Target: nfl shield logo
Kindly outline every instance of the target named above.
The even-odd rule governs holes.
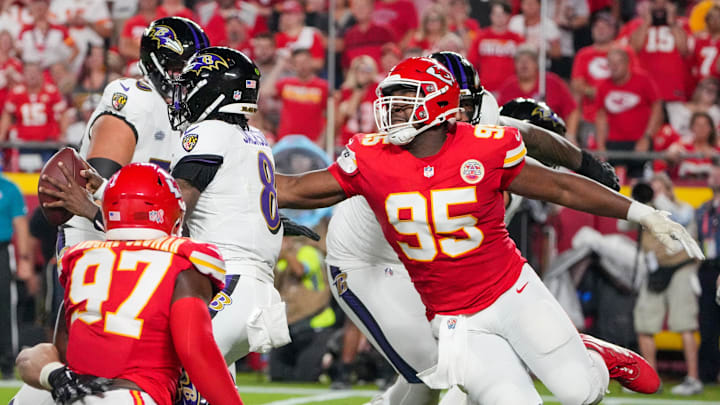
[[[434,175],[434,167],[430,166],[426,166],[424,169],[424,177],[429,178],[433,177]]]
[[[450,319],[448,319],[447,324],[448,329],[455,329],[456,324],[457,320],[454,318]]]
[[[242,97],[242,92],[239,90],[235,90],[233,93],[233,99],[236,100],[236,101],[241,99]]]

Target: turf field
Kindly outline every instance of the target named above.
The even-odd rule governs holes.
[[[333,405],[360,405],[365,403],[377,393],[376,387],[370,385],[358,386],[352,390],[336,391],[329,390],[328,385],[318,384],[291,384],[271,383],[256,375],[242,374],[238,376],[239,390],[246,405],[293,405],[310,404]],[[679,397],[669,394],[669,389],[678,382],[667,382],[665,393],[651,396],[622,393],[619,385],[613,383],[610,388],[611,392],[602,403],[607,405],[720,405],[720,386],[706,386],[704,394],[692,397]],[[5,405],[21,385],[19,381],[2,381],[0,385],[0,405]],[[537,384],[546,404],[559,404],[541,384]]]

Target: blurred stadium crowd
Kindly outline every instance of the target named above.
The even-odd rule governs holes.
[[[579,328],[627,347],[636,347],[662,371],[688,376],[678,394],[701,393],[702,383],[717,383],[720,370],[720,309],[713,300],[720,268],[716,258],[720,227],[720,164],[717,132],[720,124],[720,2],[709,0],[547,0],[547,18],[541,18],[541,0],[329,0],[305,0],[0,0],[0,151],[5,173],[36,172],[61,145],[77,145],[107,83],[121,76],[141,77],[137,63],[141,35],[150,22],[170,14],[193,19],[205,29],[212,44],[231,47],[248,54],[262,70],[258,113],[249,120],[275,143],[278,172],[300,172],[327,166],[326,145],[337,150],[356,132],[376,132],[372,106],[378,81],[403,58],[447,50],[464,54],[479,71],[483,86],[494,94],[500,105],[519,96],[542,99],[566,121],[568,140],[608,157],[624,184],[632,187],[634,197],[671,212],[675,220],[695,231],[709,260],[698,264],[681,257],[668,257],[637,229],[626,229],[610,221],[531,201],[516,200],[507,222],[521,251],[545,276]],[[331,299],[323,264],[324,245],[289,239],[283,248],[275,283],[287,304],[293,344],[274,351],[268,358],[252,355],[243,366],[268,372],[273,380],[315,380],[326,374],[341,388],[356,380],[391,379],[393,372],[344,318]],[[17,279],[20,292],[17,316],[4,310],[0,325],[19,324],[21,345],[45,340],[59,298],[53,275],[55,234],[37,209],[23,216],[23,204],[35,208],[38,198],[27,190],[23,199],[7,183],[0,183],[1,245],[6,248],[14,230],[19,254],[14,276],[0,278],[4,309],[15,297],[7,288]],[[11,378],[18,340],[11,330],[0,339],[0,367],[4,377]],[[288,214],[323,233],[331,210]],[[678,340],[657,338],[664,328],[680,333]],[[625,262],[615,252],[628,248]]]

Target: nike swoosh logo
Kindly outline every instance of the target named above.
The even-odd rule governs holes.
[[[120,84],[121,88],[125,91],[129,91],[129,87],[126,87],[121,81]]]
[[[528,282],[527,282],[521,287],[516,289],[516,291],[518,294],[522,293],[522,292],[528,284]]]

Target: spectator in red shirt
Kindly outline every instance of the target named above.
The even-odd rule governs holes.
[[[646,10],[640,17],[640,22],[630,35],[630,44],[637,54],[641,66],[645,69],[656,84],[663,84],[659,87],[661,98],[666,101],[683,101],[687,99],[686,84],[686,75],[687,69],[684,59],[688,54],[687,35],[681,24],[676,19],[676,6],[667,0],[651,0],[650,7],[639,9]]]
[[[593,44],[579,50],[575,58],[571,78],[571,86],[574,93],[581,101],[582,117],[585,121],[594,122],[595,114],[595,105],[594,100],[598,84],[610,77],[607,59],[607,53],[611,49],[617,28],[616,19],[608,12],[600,12],[594,16],[594,20],[591,29]]]
[[[239,16],[232,16],[226,20],[224,26],[226,30],[225,43],[221,46],[226,46],[240,51],[248,55],[251,55],[252,47],[250,41],[249,32],[248,28]]]
[[[514,71],[514,57],[518,46],[524,42],[523,37],[513,32],[509,31],[508,26],[511,14],[511,8],[507,3],[500,1],[493,1],[490,5],[490,16],[491,26],[481,31],[471,45],[468,54],[468,58],[478,70],[483,87],[495,93],[507,78],[509,72]]]
[[[277,134],[277,141],[286,135],[304,135],[319,145],[323,146],[325,122],[325,116],[328,94],[328,82],[317,77],[311,62],[312,57],[308,49],[297,49],[292,52],[291,62],[295,75],[274,81],[275,75],[271,73],[269,79],[260,89],[266,89],[261,93],[263,97],[279,97],[282,102],[282,106]],[[284,60],[281,56],[277,62],[274,71],[284,70]]]
[[[343,83],[340,89],[340,97],[336,115],[336,122],[340,129],[340,134],[335,143],[338,148],[344,146],[355,133],[371,133],[377,131],[374,117],[373,102],[377,97],[375,91],[377,87],[378,68],[373,58],[362,54],[354,59]]]
[[[539,94],[539,80],[538,54],[533,46],[523,45],[518,50],[515,56],[515,75],[508,78],[498,92],[498,101],[500,105],[518,97],[529,98],[545,101],[552,110],[565,120],[567,128],[566,137],[573,142],[576,142],[575,136],[579,120],[579,112],[577,104],[568,87],[562,79],[553,73],[546,72],[546,86],[545,95]]]
[[[324,66],[325,53],[324,42],[322,37],[317,29],[310,27],[304,25],[305,17],[304,11],[300,3],[294,0],[287,0],[281,4],[281,12],[279,20],[279,31],[275,36],[276,45],[278,49],[286,48],[290,52],[296,49],[305,49],[309,51],[312,57],[310,62],[315,72],[319,72]]]
[[[409,0],[379,0],[374,3],[373,21],[378,24],[388,27],[394,30],[395,34],[395,42],[399,45],[401,49],[405,48],[418,27],[418,14],[414,3]]]
[[[124,57],[127,62],[133,62],[138,60],[140,51],[140,43],[143,32],[149,26],[151,22],[157,19],[158,0],[139,0],[137,14],[125,21],[119,40],[119,53]]]
[[[78,48],[70,36],[66,27],[52,24],[49,20],[49,0],[32,0],[29,5],[29,11],[33,19],[33,24],[23,27],[16,47],[22,52],[22,62],[33,62],[40,63],[45,70],[56,63],[65,63],[75,59],[78,53]]]
[[[190,19],[194,21],[198,21],[198,18],[192,10],[188,8],[184,5],[183,0],[162,0],[162,4],[156,8],[157,18],[161,18],[169,16],[175,16],[182,17]]]
[[[640,70],[631,70],[630,65],[630,59],[627,51],[619,47],[614,47],[607,54],[610,78],[600,84],[596,97],[596,127],[597,149],[601,151],[611,150],[636,151],[644,152],[650,150],[653,135],[658,131],[662,120],[662,105],[659,92],[656,85],[648,75]],[[618,160],[614,164],[627,164],[629,177],[638,177],[643,175],[644,161],[628,161]]]
[[[14,51],[14,45],[13,40],[9,32],[7,31],[0,30],[0,113],[2,112],[7,95],[10,89],[21,80],[22,64],[19,60],[13,57]]]
[[[393,42],[394,34],[391,29],[383,25],[379,25],[372,21],[373,6],[374,0],[353,0],[351,4],[351,11],[356,23],[347,30],[342,38],[343,44],[342,63],[343,69],[347,70],[350,66],[350,62],[360,55],[368,55],[374,58],[379,65],[380,61],[381,51],[383,45]]]
[[[710,115],[704,112],[697,112],[692,115],[689,125],[693,134],[692,138],[671,144],[667,151],[666,158],[671,165],[670,171],[675,176],[679,177],[708,178],[713,165],[712,161],[714,157],[720,156],[720,150],[717,139],[717,129]],[[690,154],[697,153],[703,157],[683,158],[683,154]]]
[[[5,141],[14,119],[18,139],[28,141],[58,141],[67,126],[67,121],[63,115],[66,109],[66,103],[54,85],[45,83],[40,65],[36,63],[25,63],[23,67],[24,85],[15,86],[7,97],[4,110],[0,119],[0,141]]]
[[[707,77],[720,77],[720,46],[720,6],[714,4],[708,11],[705,17],[706,25],[706,30],[698,33],[693,36],[689,42],[691,55],[691,71],[696,82]]]

